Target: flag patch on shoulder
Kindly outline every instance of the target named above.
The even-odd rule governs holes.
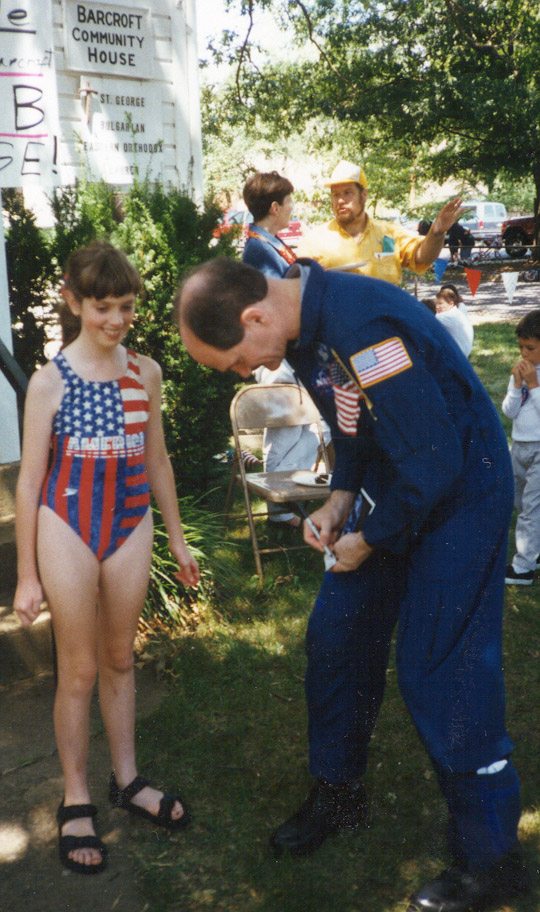
[[[351,357],[350,362],[363,389],[389,378],[411,367],[412,362],[401,339],[397,337],[393,337],[359,352]]]

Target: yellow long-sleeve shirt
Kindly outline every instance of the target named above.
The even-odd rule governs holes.
[[[421,275],[428,269],[428,265],[418,265],[415,261],[415,253],[423,238],[412,235],[404,231],[395,223],[373,219],[368,216],[366,229],[360,237],[354,238],[341,228],[335,219],[310,231],[299,242],[296,253],[300,257],[310,257],[316,260],[325,268],[348,265],[352,263],[367,261],[365,265],[352,271],[372,277],[379,278],[400,285],[402,276],[402,268],[407,268]]]

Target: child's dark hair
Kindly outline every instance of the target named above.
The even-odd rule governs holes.
[[[436,300],[452,304],[450,305],[457,306],[459,301],[457,293],[453,291],[451,287],[447,285],[440,289],[436,296]]]
[[[515,329],[516,335],[518,338],[527,339],[536,339],[540,340],[540,309],[535,309],[526,314],[518,323]]]
[[[140,295],[143,290],[142,281],[137,271],[124,254],[107,241],[95,240],[87,246],[76,251],[69,256],[65,268],[64,289],[72,293],[79,303],[85,298],[93,298],[101,300],[107,297],[122,297],[128,294]],[[64,347],[78,336],[81,326],[80,318],[71,311],[65,300],[60,307],[60,319]]]
[[[437,311],[436,306],[436,297],[427,297],[420,299],[421,303],[425,305],[434,315]]]

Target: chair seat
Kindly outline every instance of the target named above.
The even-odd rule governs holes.
[[[250,491],[266,500],[276,503],[280,503],[310,500],[326,500],[330,493],[330,484],[314,485],[299,484],[292,479],[296,471],[246,473],[246,483]],[[240,484],[242,480],[239,474],[237,478]],[[320,473],[313,472],[313,478]]]
[[[315,478],[319,473],[309,471],[309,466],[322,457],[327,475],[331,472],[330,462],[319,413],[313,401],[305,389],[296,383],[278,383],[269,385],[255,384],[244,387],[237,392],[231,404],[230,411],[235,447],[235,459],[232,466],[225,508],[225,525],[230,514],[236,483],[240,484],[243,492],[257,572],[260,582],[264,581],[261,553],[284,552],[306,546],[280,544],[273,547],[260,549],[254,521],[268,513],[254,513],[249,499],[254,497],[273,504],[290,505],[284,512],[294,511],[305,514],[304,504],[309,501],[324,501],[330,494],[330,484],[309,483],[311,477]],[[242,447],[242,441],[271,429],[291,428],[311,426],[318,449],[309,458],[308,467],[299,464],[295,471],[247,472]],[[304,455],[302,462],[308,461]]]

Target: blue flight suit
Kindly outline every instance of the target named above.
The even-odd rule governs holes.
[[[506,438],[493,405],[470,364],[434,316],[404,291],[378,279],[327,272],[311,261],[300,261],[287,275],[302,273],[302,310],[300,335],[286,355],[331,427],[336,456],[332,488],[363,493],[371,509],[361,528],[374,553],[357,570],[346,573],[326,573],[308,625],[306,691],[309,717],[311,774],[334,783],[352,782],[365,771],[368,745],[383,695],[390,641],[395,622],[399,621],[396,654],[400,689],[449,805],[451,852],[479,867],[487,867],[515,844],[520,811],[518,778],[509,756],[513,747],[504,722],[505,703],[502,670],[502,617],[507,538],[513,499],[512,472]],[[504,758],[509,762],[495,775],[478,775],[476,771]]]

